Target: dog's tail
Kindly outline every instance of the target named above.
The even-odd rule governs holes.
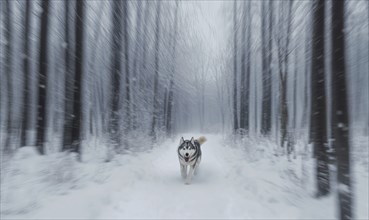
[[[207,141],[206,137],[204,136],[200,136],[202,137],[197,138],[197,140],[199,143],[201,145]]]

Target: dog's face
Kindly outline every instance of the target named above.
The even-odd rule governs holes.
[[[179,154],[183,157],[186,162],[188,162],[190,158],[194,155],[196,151],[195,147],[194,138],[192,137],[193,138],[189,141],[190,140],[184,140],[182,136],[179,146],[178,150]]]

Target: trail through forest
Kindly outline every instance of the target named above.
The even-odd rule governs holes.
[[[132,0],[97,1],[1,0],[0,40],[0,219],[272,219],[369,219],[369,101],[369,39],[369,0],[330,1],[326,0],[297,1],[253,0],[188,1]],[[198,176],[194,177],[191,185],[186,185],[180,174],[177,150],[181,135],[187,139],[204,135],[209,139],[203,146],[203,155]]]
[[[21,177],[30,182],[17,190],[8,190],[12,195],[5,194],[3,199],[13,198],[17,209],[21,210],[19,200],[25,206],[24,211],[14,215],[3,214],[3,218],[66,219],[93,219],[97,218],[106,219],[142,219],[146,218],[155,219],[186,219],[193,218],[222,219],[231,218],[254,219],[260,218],[269,219],[328,218],[334,218],[334,199],[330,197],[321,200],[317,200],[307,193],[313,191],[307,187],[308,183],[301,177],[312,175],[307,173],[303,176],[301,172],[301,162],[298,158],[289,162],[283,157],[276,157],[267,152],[270,146],[234,147],[232,141],[226,140],[220,135],[211,135],[207,134],[208,141],[203,145],[203,158],[198,175],[194,177],[191,185],[185,185],[180,175],[179,165],[176,151],[180,137],[168,141],[148,152],[135,153],[124,155],[117,155],[111,163],[84,163],[65,167],[69,162],[53,158],[55,164],[60,164],[54,169],[65,170],[75,169],[74,178],[67,177],[66,181],[73,182],[67,190],[61,189],[69,184],[58,177],[55,184],[45,185],[45,175],[49,182],[56,177],[46,175],[42,169],[37,171],[38,164],[45,170],[53,170],[53,167],[43,166],[51,161],[36,162],[45,158],[38,155],[32,156],[27,148],[21,149],[15,158],[29,158],[25,161],[20,159],[20,164],[16,165],[12,170],[22,170]],[[359,199],[364,199],[359,206],[360,216],[365,216],[365,196],[358,195]],[[10,210],[12,202],[8,200],[4,210]],[[185,134],[184,138],[199,137],[195,134]],[[304,161],[307,166],[313,166],[313,163]],[[246,149],[258,149],[250,152]],[[304,167],[309,171],[313,167]],[[56,190],[55,185],[62,187]],[[17,183],[25,181],[18,179]],[[14,184],[10,186],[17,188]]]
[[[274,185],[274,175],[266,175],[255,169],[255,164],[249,164],[246,170],[242,170],[242,152],[236,152],[223,145],[222,136],[208,135],[208,141],[203,146],[203,158],[198,175],[194,177],[191,185],[185,185],[179,174],[179,168],[178,159],[176,154],[177,140],[160,148],[143,158],[139,158],[135,161],[146,161],[145,166],[140,169],[142,173],[137,175],[137,179],[132,181],[132,186],[119,190],[112,201],[113,205],[101,213],[101,218],[179,218],[183,219],[200,218],[254,218],[297,217],[298,208],[290,206],[287,200],[276,194],[281,194],[285,197],[294,197],[287,192],[282,193],[283,186]],[[288,213],[280,211],[288,209]],[[274,188],[274,193],[269,192]]]

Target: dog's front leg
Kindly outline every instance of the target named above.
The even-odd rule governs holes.
[[[185,179],[187,175],[187,166],[185,165],[180,164],[181,175],[183,179]]]
[[[186,185],[191,184],[192,177],[194,172],[194,165],[191,165],[190,168],[189,172],[186,179],[186,184],[188,184]]]
[[[199,165],[201,161],[201,157],[199,157],[196,162],[195,164],[194,171],[194,175],[196,176],[199,171]]]

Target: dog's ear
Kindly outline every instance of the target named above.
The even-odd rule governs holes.
[[[181,137],[180,144],[178,145],[182,145],[184,143],[184,139],[185,138]]]
[[[191,139],[191,144],[194,145],[195,145],[193,136]]]

